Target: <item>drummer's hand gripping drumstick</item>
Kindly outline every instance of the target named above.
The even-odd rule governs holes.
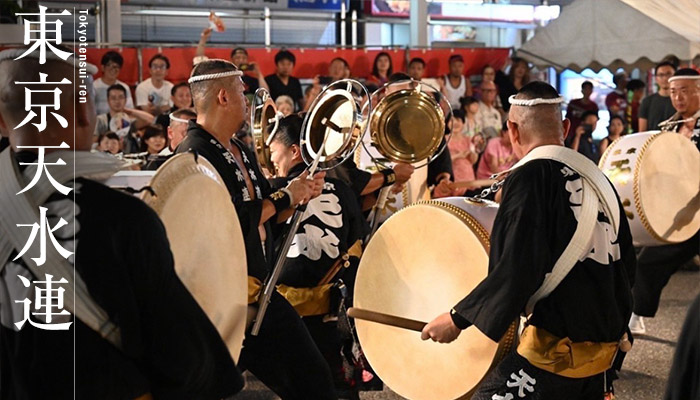
[[[274,268],[262,288],[259,300],[259,308],[253,325],[251,331],[251,335],[255,336],[259,333],[262,322],[272,295],[276,289],[276,285],[285,263],[287,254],[301,222],[307,204],[301,204],[296,210],[292,218],[289,230],[281,247]],[[318,166],[320,159],[325,152],[326,143],[330,133],[326,131],[322,144],[311,165],[308,170],[308,179],[312,180]],[[329,128],[333,129],[338,128],[334,123],[331,127],[330,121],[324,118],[322,122]]]

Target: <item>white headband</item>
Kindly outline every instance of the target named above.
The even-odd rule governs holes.
[[[233,71],[229,71],[217,73],[194,76],[188,79],[188,83],[192,83],[207,80],[212,80],[221,78],[225,77],[236,76],[242,76],[243,72],[239,70],[235,70]]]
[[[560,96],[556,98],[546,99],[542,98],[528,99],[516,99],[514,94],[509,97],[509,103],[512,105],[529,107],[543,104],[552,105],[560,104],[564,102],[564,98]]]
[[[668,82],[673,82],[673,81],[686,79],[691,80],[700,80],[700,75],[680,75],[678,76],[674,76],[670,78],[669,78]]]
[[[25,48],[12,48],[0,52],[0,62],[6,60],[14,60],[24,54],[28,50]],[[47,60],[58,61],[65,63],[76,68],[79,68],[78,63],[74,62],[75,56],[72,52],[73,59],[69,58],[64,60],[51,51],[47,51],[45,55]],[[99,69],[94,65],[86,62],[85,68],[87,73],[93,75],[97,73]],[[28,58],[39,59],[40,57],[38,50],[24,56],[23,58]]]
[[[170,113],[169,115],[169,119],[172,121],[184,123],[189,123],[190,119],[185,119],[179,118],[174,116],[174,113]]]

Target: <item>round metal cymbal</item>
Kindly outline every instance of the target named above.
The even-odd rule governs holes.
[[[445,132],[444,113],[432,95],[420,90],[420,84],[414,89],[404,89],[390,93],[383,97],[370,117],[370,132],[372,140],[381,154],[392,161],[399,162],[415,163],[429,158],[436,153],[443,139]]]

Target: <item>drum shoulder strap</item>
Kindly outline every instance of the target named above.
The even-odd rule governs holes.
[[[65,308],[115,346],[121,349],[121,340],[119,328],[110,321],[108,315],[94,300],[90,295],[84,282],[76,272],[74,281],[74,269],[67,260],[58,254],[52,246],[47,246],[45,264],[38,268],[29,255],[37,253],[38,242],[36,239],[28,251],[22,257],[27,267],[35,276],[40,277],[47,273],[66,279],[70,283],[64,287],[64,298],[72,299],[75,295],[75,304],[64,302]],[[16,225],[38,220],[39,216],[35,202],[27,193],[15,194],[21,191],[24,179],[17,169],[10,148],[0,153],[0,205],[0,229],[4,234],[0,236],[0,255],[5,256],[9,249],[9,254],[0,260],[0,265],[5,265],[13,249],[22,249],[24,239]],[[37,192],[35,198],[47,199],[51,193]],[[42,180],[31,190],[47,189],[47,185],[41,186]],[[67,170],[72,168],[63,168]]]
[[[562,146],[541,146],[534,149],[507,172],[511,172],[529,162],[538,159],[548,159],[560,162],[568,166],[578,173],[582,179],[582,205],[576,230],[569,243],[555,264],[551,272],[546,275],[542,285],[528,301],[526,308],[526,314],[530,315],[538,301],[548,296],[559,285],[572,269],[577,262],[584,257],[589,250],[589,246],[597,222],[598,206],[599,202],[603,204],[611,221],[615,234],[618,234],[621,214],[616,195],[614,190],[598,167],[582,155],[577,152]]]

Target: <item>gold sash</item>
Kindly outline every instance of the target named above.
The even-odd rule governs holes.
[[[611,367],[619,346],[619,342],[598,343],[594,342],[573,342],[568,338],[559,338],[541,328],[530,325],[525,328],[521,336],[517,352],[536,367],[555,374],[570,378],[583,378],[592,376],[602,373]]]

